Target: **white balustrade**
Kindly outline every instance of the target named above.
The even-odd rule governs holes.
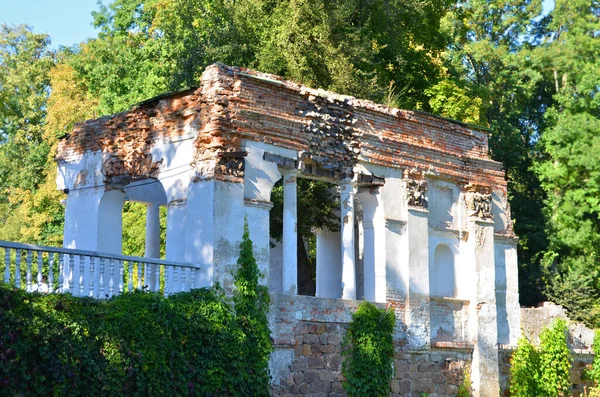
[[[140,290],[158,291],[165,294],[189,290],[195,283],[194,277],[198,266],[186,263],[180,263],[158,259],[119,255],[89,251],[17,243],[0,240],[0,267],[0,280],[7,284],[33,292],[49,293],[56,292],[67,292],[74,295],[101,298],[109,297],[119,293]]]

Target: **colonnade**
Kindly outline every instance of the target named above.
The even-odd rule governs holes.
[[[340,195],[340,231],[319,230],[317,234],[316,263],[316,296],[329,298],[362,299],[363,296],[357,296],[356,249],[357,237],[355,233],[355,199],[359,199],[363,207],[363,233],[364,299],[371,301],[385,302],[385,227],[382,205],[377,188],[358,188],[356,181],[344,180],[338,184]],[[283,214],[283,247],[282,292],[293,295],[298,293],[297,282],[298,273],[297,252],[297,224],[298,220],[297,205],[297,179],[301,174],[296,170],[282,170],[283,180],[284,203]]]

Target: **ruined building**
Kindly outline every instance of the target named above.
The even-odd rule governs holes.
[[[67,191],[64,247],[120,254],[122,243],[122,207],[126,200],[147,203],[147,257],[159,257],[159,206],[167,208],[166,260],[195,264],[186,277],[173,275],[184,288],[219,285],[230,288],[246,217],[258,262],[272,294],[271,325],[275,347],[271,362],[274,395],[341,395],[339,343],[352,311],[362,298],[396,310],[396,374],[391,386],[395,396],[422,393],[452,396],[467,370],[477,396],[497,396],[505,381],[501,373],[503,351],[515,345],[520,333],[520,310],[518,301],[516,240],[511,223],[503,166],[488,157],[488,131],[421,112],[394,109],[367,101],[310,88],[251,70],[215,64],[204,70],[199,87],[150,99],[118,114],[84,122],[60,142],[57,158],[59,188]],[[299,178],[328,181],[339,196],[340,231],[316,230],[316,296],[298,295],[297,236],[297,182]],[[271,247],[269,224],[272,187],[283,178],[283,238],[281,244]]]

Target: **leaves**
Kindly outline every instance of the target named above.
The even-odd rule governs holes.
[[[352,320],[344,337],[342,354],[344,359],[342,366],[342,372],[345,379],[342,385],[350,397],[365,396],[388,396],[390,392],[390,382],[394,373],[394,356],[393,335],[396,318],[393,310],[378,309],[375,305],[369,302],[363,301],[352,316]]]
[[[540,345],[537,349],[525,336],[521,337],[511,359],[510,378],[510,391],[512,396],[521,397],[528,397],[532,396],[547,397],[565,396],[569,395],[571,386],[570,379],[570,372],[572,361],[567,343],[568,328],[565,320],[557,319],[550,327],[543,330],[540,335]]]

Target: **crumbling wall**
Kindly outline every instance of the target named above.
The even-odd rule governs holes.
[[[341,370],[342,358],[341,352],[343,338],[347,330],[351,317],[359,302],[335,299],[328,299],[300,296],[296,297],[274,294],[272,302],[270,320],[275,350],[271,359],[272,383],[272,396],[328,396],[333,397],[346,395],[342,385],[343,378]],[[391,381],[392,397],[401,397],[416,396],[422,393],[435,394],[439,397],[454,396],[464,380],[472,358],[472,349],[436,348],[418,351],[410,351],[406,349],[406,341],[400,337],[396,337],[394,342],[396,351],[394,359],[395,371]],[[395,307],[397,318],[404,318],[403,307],[399,305]],[[403,327],[401,320],[397,320],[399,329]]]
[[[298,151],[300,156],[298,166],[305,174],[337,180],[353,177],[354,168],[360,162],[406,170],[414,170],[448,180],[461,187],[470,183],[493,190],[499,204],[506,201],[506,184],[501,164],[489,159],[487,131],[422,112],[393,109],[367,101],[310,88],[284,80],[279,77],[246,69],[215,64],[207,68],[202,76],[199,87],[150,99],[127,111],[78,124],[72,132],[60,142],[57,157],[59,161],[75,161],[87,152],[103,152],[102,174],[107,182],[157,177],[161,168],[161,158],[151,158],[150,149],[159,140],[167,140],[190,134],[195,136],[195,152],[189,163],[196,171],[195,180],[213,178],[241,182],[244,172],[243,140],[247,139]],[[509,216],[498,232],[513,235]]]

